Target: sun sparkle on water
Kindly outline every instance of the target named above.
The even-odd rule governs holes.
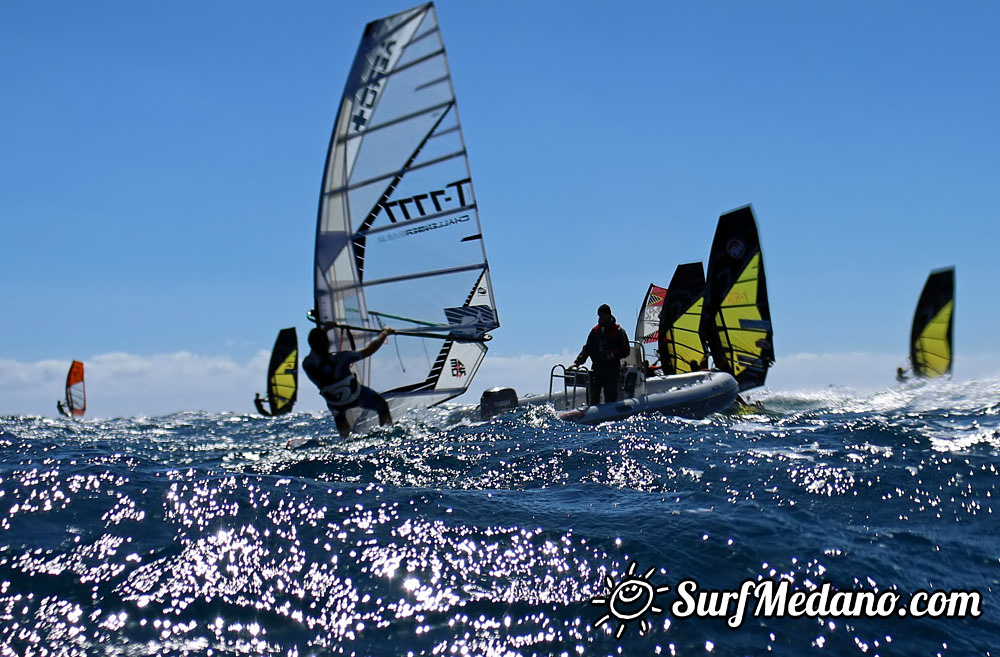
[[[204,653],[452,654],[630,653],[704,654],[710,642],[714,654],[799,654],[814,646],[828,652],[986,654],[1000,619],[989,604],[979,620],[768,619],[733,632],[722,621],[672,617],[670,585],[692,576],[704,587],[732,588],[745,578],[785,580],[810,591],[829,580],[844,588],[909,592],[928,587],[977,589],[992,597],[995,561],[990,541],[998,480],[1000,413],[985,398],[1000,398],[1000,387],[965,390],[950,386],[849,400],[808,401],[765,395],[761,417],[716,417],[694,423],[649,416],[583,430],[532,410],[448,428],[433,414],[342,443],[322,441],[297,451],[283,448],[289,436],[329,436],[334,430],[328,417],[295,416],[281,420],[193,413],[169,417],[68,422],[22,417],[0,420],[0,648],[16,654],[44,649],[82,655],[153,649],[159,654]],[[630,578],[649,582],[656,595],[648,609],[623,623],[607,611],[615,586]],[[622,616],[645,608],[649,590],[634,587],[620,596]]]

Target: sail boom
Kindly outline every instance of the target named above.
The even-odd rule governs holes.
[[[420,320],[392,314],[369,310],[367,314],[388,319],[394,319],[426,327],[440,327],[444,325],[438,323],[433,323]]]

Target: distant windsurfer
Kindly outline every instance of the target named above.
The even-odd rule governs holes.
[[[593,370],[590,377],[589,402],[593,404],[600,403],[600,397],[603,389],[605,403],[617,401],[621,359],[628,356],[630,349],[627,333],[617,323],[608,304],[602,304],[598,309],[598,323],[589,333],[585,344],[573,363],[573,367],[579,367],[590,357],[593,365]]]
[[[334,354],[330,353],[330,343],[326,328],[316,327],[309,332],[308,340],[311,350],[302,362],[302,368],[310,380],[319,388],[321,396],[326,400],[328,408],[334,416],[338,430],[343,438],[351,432],[351,425],[346,414],[350,408],[361,407],[377,412],[382,426],[392,424],[392,419],[388,404],[382,396],[370,388],[361,385],[351,368],[352,364],[373,355],[395,331],[389,327],[383,328],[374,340],[359,351],[342,351]]]
[[[273,416],[264,406],[264,402],[269,401],[261,397],[259,393],[255,393],[255,397],[254,402],[257,409],[260,414],[269,417]]]
[[[67,417],[71,416],[70,412],[68,412],[67,407],[62,401],[57,401],[57,408],[60,414]]]
[[[896,378],[897,382],[903,383],[908,381],[908,377],[905,371],[902,367],[897,367]]]

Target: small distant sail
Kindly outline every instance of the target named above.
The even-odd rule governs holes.
[[[283,329],[279,333],[273,347],[267,375],[267,396],[263,400],[258,394],[254,401],[258,411],[264,416],[277,416],[291,412],[296,400],[298,380],[298,354],[296,329],[292,327]],[[264,401],[269,406],[265,410]]]
[[[499,326],[474,188],[444,46],[434,6],[429,3],[367,24],[343,93],[328,150],[320,197],[315,253],[314,320],[329,327],[331,351],[360,350],[372,341],[382,327],[391,326],[397,333],[374,356],[353,365],[359,381],[383,394],[393,413],[437,404],[465,392],[484,357],[489,332]]]
[[[635,331],[635,340],[647,344],[658,342],[659,319],[664,300],[668,290],[650,283],[639,314]]]
[[[931,272],[921,293],[915,312],[912,325],[910,345],[910,358],[913,372],[916,376],[927,378],[940,376],[951,372],[953,359],[953,326],[955,274],[953,266]]]
[[[670,282],[659,320],[659,354],[663,373],[670,375],[690,372],[708,368],[704,342],[699,331],[704,302],[705,275],[702,262],[679,264]]]
[[[740,391],[764,385],[767,372],[774,359],[773,336],[759,236],[751,206],[746,206],[720,216],[709,258],[706,279],[705,303],[701,323],[701,332],[708,344],[715,367],[736,377]]]
[[[86,408],[86,397],[84,377],[84,363],[74,360],[68,370],[65,387],[65,404],[61,401],[57,402],[57,407],[60,413],[68,417],[79,418],[85,414]]]

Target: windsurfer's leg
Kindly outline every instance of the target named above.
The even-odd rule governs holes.
[[[381,426],[391,425],[393,422],[388,404],[385,399],[380,396],[382,395],[377,395],[380,405],[378,410]]]
[[[346,408],[336,407],[333,406],[328,403],[328,408],[333,415],[339,433],[342,438],[346,438],[351,433],[351,426],[346,416]]]
[[[357,404],[367,409],[377,411],[381,426],[392,424],[392,419],[388,403],[380,394],[369,388],[362,386]]]
[[[351,427],[344,412],[336,412],[334,415],[337,428],[342,438],[346,438],[351,432]]]

